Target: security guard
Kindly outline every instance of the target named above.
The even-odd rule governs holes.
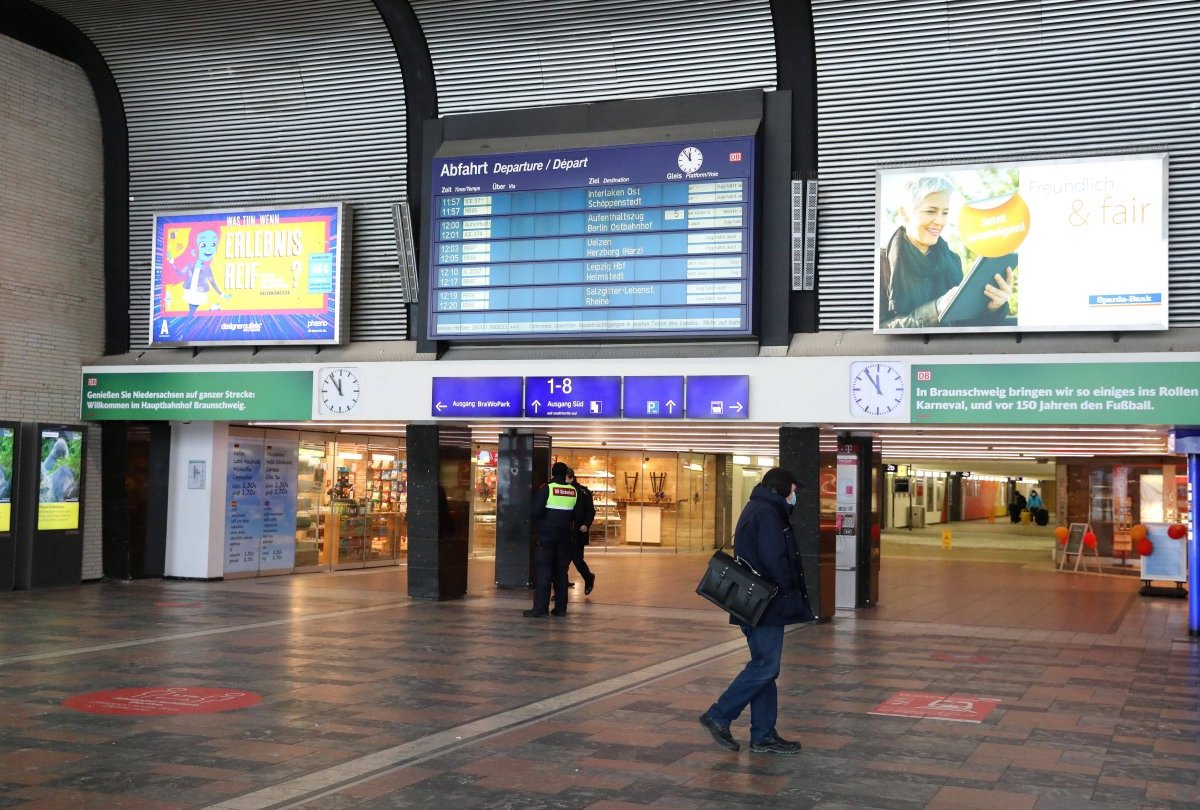
[[[567,604],[567,571],[574,552],[574,527],[578,522],[581,508],[578,490],[565,480],[570,470],[564,462],[556,462],[551,469],[551,480],[534,494],[533,517],[538,529],[538,540],[536,553],[537,578],[533,609],[522,612],[526,618],[539,618],[548,616],[551,586],[553,583],[555,607],[552,615],[565,617]]]

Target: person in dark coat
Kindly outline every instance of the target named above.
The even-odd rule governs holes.
[[[567,473],[566,481],[575,487],[579,495],[579,523],[576,527],[573,539],[575,543],[572,560],[576,569],[583,578],[585,584],[584,595],[590,594],[594,588],[595,576],[590,569],[584,558],[585,547],[589,544],[589,532],[596,513],[593,496],[589,488],[577,481],[572,470]],[[574,587],[574,583],[570,583],[570,587]]]
[[[565,480],[570,468],[565,463],[557,461],[552,467],[550,481],[535,493],[532,512],[538,535],[535,557],[537,576],[533,608],[522,613],[526,618],[541,618],[549,615],[550,591],[553,584],[555,606],[552,615],[565,617],[567,604],[567,571],[574,553],[574,527],[579,524],[580,507],[577,489]]]
[[[814,616],[809,605],[797,542],[789,521],[799,483],[788,470],[773,467],[754,489],[738,520],[734,534],[734,553],[762,576],[778,585],[780,590],[769,603],[758,624],[752,628],[731,617],[730,622],[738,625],[746,637],[751,656],[750,661],[713,705],[700,718],[700,722],[711,734],[717,743],[728,750],[737,751],[741,747],[732,737],[730,726],[749,704],[751,711],[751,752],[793,754],[800,752],[801,744],[781,738],[775,727],[777,716],[777,680],[780,670],[785,625],[812,621]]]

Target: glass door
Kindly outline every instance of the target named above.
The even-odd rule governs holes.
[[[332,458],[332,445],[322,437],[302,433],[298,454],[295,566],[296,572],[315,572],[329,569],[330,549],[327,540],[330,509],[328,493],[329,469]]]
[[[368,566],[394,565],[407,551],[407,505],[408,483],[405,453],[398,439],[373,439],[368,447],[365,481],[365,541],[363,545],[363,565]]]

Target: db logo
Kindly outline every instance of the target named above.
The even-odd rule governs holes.
[[[88,378],[87,383],[88,387],[94,386],[98,384],[98,378]]]
[[[916,373],[916,379],[919,381],[928,381],[932,380],[932,371],[926,370],[918,370]]]
[[[731,152],[729,155],[729,162],[733,163],[742,162],[742,154],[739,150],[739,152]]]

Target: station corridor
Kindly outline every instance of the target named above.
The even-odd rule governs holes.
[[[692,591],[708,555],[588,554],[598,580],[591,597],[575,588],[566,618],[523,619],[529,593],[494,589],[491,560],[472,560],[467,599],[429,604],[408,599],[404,568],[216,582],[143,581],[7,594],[0,601],[0,807],[253,808],[905,808],[1180,808],[1200,806],[1200,646],[1186,634],[1186,600],[1140,598],[1137,577],[1058,574],[1042,550],[991,553],[963,539],[951,550],[885,535],[880,606],[788,632],[780,681],[780,733],[804,744],[799,757],[725,752],[696,721],[747,658],[741,635]],[[733,726],[736,739],[748,742],[748,712]]]

